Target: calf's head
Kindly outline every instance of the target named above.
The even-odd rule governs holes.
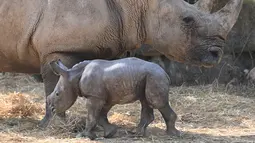
[[[55,74],[59,75],[60,76],[58,82],[55,87],[54,91],[47,97],[47,103],[51,109],[53,113],[61,113],[65,111],[71,107],[74,103],[76,100],[78,95],[76,91],[76,89],[78,86],[78,81],[76,72],[71,69],[68,69],[59,59],[58,61],[54,61],[50,63],[50,65]]]
[[[218,11],[214,13],[210,13],[214,0],[199,0],[194,6],[182,0],[158,0],[160,1],[155,1],[149,5],[151,9],[150,12],[151,17],[147,20],[149,27],[148,27],[150,35],[149,39],[152,41],[153,47],[170,59],[185,63],[188,63],[201,66],[212,66],[220,62],[223,52],[222,48],[223,48],[226,38],[229,32],[232,28],[236,21],[240,12],[242,6],[243,0],[230,0],[223,8]]]

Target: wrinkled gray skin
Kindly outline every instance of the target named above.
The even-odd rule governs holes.
[[[181,0],[71,0],[0,0],[0,72],[8,72],[41,73],[44,81],[45,92],[48,96],[53,90],[59,78],[50,70],[48,63],[57,59],[61,59],[66,66],[70,68],[76,63],[84,60],[95,59],[111,59],[120,55],[124,52],[146,44],[157,50],[170,59],[182,62],[203,66],[211,66],[219,62],[223,54],[221,49],[227,35],[235,23],[241,9],[243,0],[230,0],[228,4],[222,9],[215,13],[210,14],[211,5],[213,0],[199,0],[197,4],[191,5]],[[46,127],[52,115],[46,103],[46,114],[40,125],[42,127]],[[64,117],[64,113],[58,115]]]
[[[170,80],[168,76],[165,72],[159,65],[141,60],[137,58],[127,58],[123,59],[110,61],[104,60],[85,61],[80,63],[69,69],[60,62],[52,62],[51,65],[54,72],[61,76],[54,90],[47,98],[47,100],[53,112],[60,113],[64,112],[74,104],[78,96],[87,97],[87,106],[88,112],[86,124],[86,129],[81,133],[78,136],[88,137],[93,140],[96,136],[91,130],[95,127],[97,123],[103,127],[105,132],[104,137],[112,137],[116,131],[116,127],[108,122],[107,114],[112,107],[117,104],[124,104],[131,103],[137,100],[140,100],[142,106],[140,123],[138,125],[136,133],[138,135],[144,135],[146,128],[154,119],[153,109],[158,109],[162,115],[166,123],[167,131],[168,135],[180,135],[179,131],[175,127],[175,123],[177,116],[168,103],[169,99],[168,97]]]

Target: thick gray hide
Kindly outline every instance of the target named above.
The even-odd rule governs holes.
[[[60,78],[54,90],[47,98],[47,100],[53,112],[59,113],[63,112],[72,106],[78,96],[86,97],[87,101],[87,108],[88,112],[86,124],[86,129],[78,135],[79,137],[84,136],[94,140],[95,136],[92,130],[97,123],[103,127],[105,132],[105,137],[111,137],[116,131],[115,127],[107,121],[107,114],[111,108],[113,106],[117,104],[124,104],[131,103],[137,100],[140,100],[142,107],[140,124],[139,122],[137,129],[137,134],[144,135],[146,127],[154,120],[153,109],[158,109],[162,115],[166,123],[167,131],[168,135],[179,135],[179,131],[175,127],[176,115],[169,105],[169,90],[170,80],[168,76],[162,68],[156,64],[144,61],[137,58],[126,58],[124,59],[110,61],[102,60],[85,61],[76,65],[71,69],[67,69],[61,62],[55,63],[51,63],[53,69],[55,73],[60,74]]]

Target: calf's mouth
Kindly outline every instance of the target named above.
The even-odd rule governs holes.
[[[54,106],[50,106],[50,108],[53,114],[57,113],[56,112],[56,110]]]

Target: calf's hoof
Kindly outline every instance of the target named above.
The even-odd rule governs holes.
[[[38,126],[39,128],[44,129],[48,126],[49,123],[51,118],[49,117],[45,117],[39,122]]]
[[[118,127],[114,125],[112,125],[108,127],[104,133],[104,137],[106,138],[110,138],[114,136],[116,134],[117,130]]]
[[[181,132],[178,130],[174,128],[175,129],[171,129],[167,130],[167,134],[171,136],[181,137],[179,136],[181,136]]]
[[[53,125],[54,124],[65,123],[66,122],[66,118],[64,117],[66,117],[65,113],[59,113],[59,115],[58,113],[56,117],[58,118],[53,118],[54,115],[50,114],[46,114],[42,120],[40,122],[38,126],[40,128],[45,129],[53,120]],[[57,122],[55,123],[54,122],[55,120]]]
[[[76,138],[90,138],[88,139],[93,140],[98,137],[93,133],[91,132],[81,132],[83,133],[79,133],[77,136],[76,134]]]
[[[62,116],[61,114],[57,114],[54,118],[54,120],[53,118],[51,123],[55,126],[59,126],[64,125],[67,123],[66,118],[66,116]]]
[[[135,132],[134,136],[139,137],[144,137],[146,135],[145,132],[142,132],[138,131],[140,132]]]
[[[135,131],[135,129],[131,131],[127,131],[130,135],[130,137],[144,137],[145,136],[145,132],[141,131],[142,130],[138,130],[136,129]]]

